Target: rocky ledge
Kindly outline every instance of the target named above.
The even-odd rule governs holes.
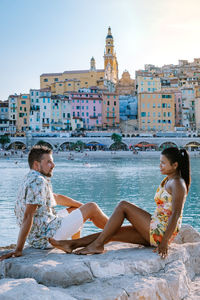
[[[200,299],[200,234],[188,225],[184,225],[175,242],[171,245],[168,257],[164,260],[160,258],[157,254],[153,252],[153,248],[141,247],[136,245],[119,243],[111,243],[106,246],[107,252],[100,255],[84,256],[80,256],[73,254],[66,254],[59,250],[54,249],[46,250],[38,250],[30,248],[26,248],[22,257],[14,258],[0,262],[0,300],[14,300],[18,299],[23,300],[48,300],[52,299],[67,300],[108,300],[145,299],[149,300],[158,299],[165,300],[172,299],[176,300],[181,299],[185,299],[189,300]],[[0,255],[4,252],[0,250]]]

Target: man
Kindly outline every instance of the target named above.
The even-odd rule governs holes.
[[[104,228],[108,218],[100,209],[97,204],[91,202],[83,205],[82,203],[60,194],[53,194],[50,178],[52,176],[55,165],[53,161],[52,152],[50,148],[36,145],[30,150],[28,157],[28,161],[30,169],[29,173],[26,175],[23,183],[20,187],[15,207],[15,213],[20,230],[19,233],[16,248],[13,252],[6,254],[0,257],[0,260],[6,259],[10,257],[17,257],[21,256],[26,240],[27,239],[30,246],[37,248],[44,249],[49,246],[48,239],[52,237],[56,240],[65,240],[74,236],[82,227],[85,221],[89,219],[99,228]],[[52,208],[57,205],[67,206],[70,213],[66,209],[59,214]]]

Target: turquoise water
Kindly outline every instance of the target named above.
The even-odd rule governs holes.
[[[55,158],[56,165],[52,181],[54,192],[67,195],[84,203],[91,201],[95,201],[103,210],[107,215],[111,215],[114,208],[120,200],[126,200],[132,202],[153,214],[155,207],[153,198],[156,189],[163,177],[159,171],[159,157],[148,159],[135,158],[129,159],[120,159],[92,160],[86,164],[81,160],[70,161],[64,158]],[[13,160],[0,159],[0,246],[16,243],[18,231],[13,210],[16,196],[18,188],[28,170],[28,166],[26,160],[19,160],[17,164]],[[191,225],[200,232],[200,224],[199,220],[200,212],[200,189],[199,180],[200,158],[193,158],[191,162],[192,178],[192,185],[184,209],[183,223],[187,223]],[[98,231],[91,222],[87,222],[84,227],[82,234],[83,235]]]

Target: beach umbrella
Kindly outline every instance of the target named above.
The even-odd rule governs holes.
[[[156,147],[156,145],[154,144],[147,144],[142,146],[146,147]]]
[[[134,147],[140,147],[138,148],[145,146],[142,144],[135,144]]]

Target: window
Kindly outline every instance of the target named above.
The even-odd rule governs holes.
[[[54,81],[57,82],[58,82],[58,78],[54,78]]]
[[[114,106],[116,106],[116,101],[114,101]]]
[[[46,78],[45,77],[44,82],[48,82],[48,79]]]
[[[26,104],[26,101],[21,101],[21,104]]]
[[[111,102],[107,101],[107,105],[110,105],[110,103]]]
[[[146,112],[141,112],[141,117],[146,117]]]

